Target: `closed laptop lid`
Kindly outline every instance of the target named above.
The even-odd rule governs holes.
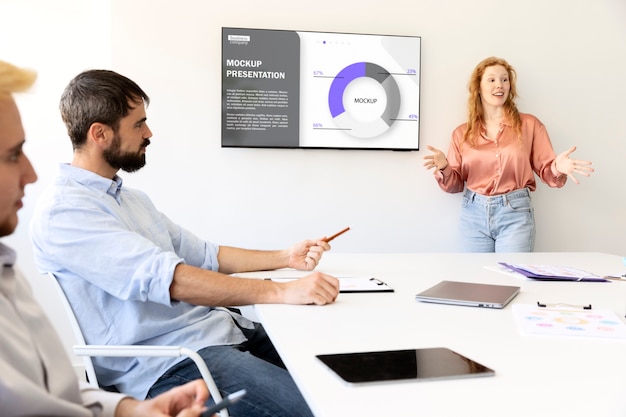
[[[476,283],[468,282],[450,281],[444,280],[432,287],[427,289],[416,295],[416,300],[426,302],[492,308],[502,308],[508,304],[520,291],[520,287],[514,286]]]

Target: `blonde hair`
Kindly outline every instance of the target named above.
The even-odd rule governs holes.
[[[10,95],[13,93],[25,91],[33,85],[37,77],[36,72],[29,69],[20,68],[7,62],[0,60],[0,96],[5,96]]]
[[[484,119],[483,108],[480,93],[480,86],[483,75],[485,71],[488,67],[499,65],[505,68],[509,76],[510,88],[509,94],[503,107],[508,120],[512,125],[513,129],[518,132],[518,137],[521,138],[521,121],[515,101],[517,97],[516,82],[516,72],[512,66],[504,59],[496,57],[489,57],[480,62],[473,71],[469,81],[468,113],[467,128],[464,135],[464,142],[468,142],[471,146],[475,146],[476,142],[476,138],[481,130]]]

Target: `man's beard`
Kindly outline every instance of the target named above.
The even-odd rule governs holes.
[[[103,151],[103,157],[110,166],[116,169],[121,169],[127,172],[135,172],[144,166],[146,162],[145,154],[142,150],[150,143],[150,139],[144,139],[142,146],[137,152],[121,152],[121,138],[116,132],[110,147]]]

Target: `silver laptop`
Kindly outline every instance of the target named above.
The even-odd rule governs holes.
[[[474,283],[468,282],[448,281],[446,280],[416,295],[416,300],[424,302],[469,306],[501,309],[507,305],[520,291],[520,287],[516,286]]]

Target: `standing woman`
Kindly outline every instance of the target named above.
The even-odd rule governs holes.
[[[479,63],[472,73],[469,84],[468,120],[453,131],[447,158],[442,151],[431,146],[426,147],[433,153],[424,157],[424,166],[428,169],[434,169],[434,175],[441,189],[450,193],[465,191],[462,204],[461,229],[463,248],[466,252],[529,252],[533,250],[535,238],[535,222],[530,192],[536,189],[535,173],[547,186],[559,188],[564,186],[568,176],[578,185],[574,173],[588,177],[593,170],[589,161],[574,160],[569,157],[577,148],[573,147],[556,156],[545,126],[533,115],[519,112],[516,105],[516,71],[502,58],[490,57]]]

